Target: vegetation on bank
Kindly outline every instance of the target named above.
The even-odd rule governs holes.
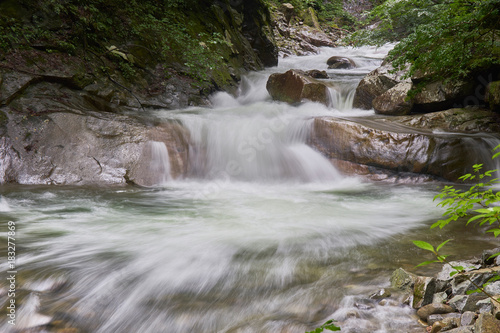
[[[201,82],[205,82],[213,78],[220,83],[231,79],[229,71],[223,72],[228,66],[227,60],[232,52],[230,40],[220,33],[214,22],[203,17],[213,1],[177,0],[162,1],[158,0],[131,1],[115,0],[41,0],[37,1],[23,0],[7,0],[0,3],[0,54],[7,54],[14,50],[33,48],[51,53],[58,52],[87,58],[92,55],[106,58],[115,64],[125,79],[132,81],[138,69],[157,63],[166,63],[178,72]]]
[[[370,29],[360,30],[351,36],[348,41],[354,45],[373,44],[382,44],[388,42],[399,42],[389,54],[389,58],[396,69],[404,69],[409,65],[408,77],[424,74],[433,80],[442,79],[464,79],[476,74],[486,72],[495,74],[499,71],[500,63],[500,2],[496,0],[410,0],[404,1],[388,0],[373,9],[366,22]]]

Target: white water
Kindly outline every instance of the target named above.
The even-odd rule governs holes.
[[[325,158],[305,144],[314,116],[365,116],[373,112],[352,109],[347,95],[338,96],[335,109],[309,102],[296,107],[270,101],[264,85],[269,74],[291,68],[326,70],[326,59],[333,54],[351,56],[361,67],[349,72],[345,70],[327,70],[342,91],[349,91],[361,77],[379,64],[387,49],[325,49],[319,56],[283,59],[278,67],[251,74],[244,79],[237,98],[221,92],[213,97],[214,108],[156,112],[156,117],[181,121],[191,132],[191,170],[187,179],[171,180],[167,152],[164,143],[152,142],[152,166],[163,176],[156,188],[97,189],[93,188],[13,187],[0,188],[2,196],[0,222],[16,221],[19,252],[17,257],[19,289],[19,304],[25,302],[23,311],[39,321],[52,316],[84,331],[100,333],[213,332],[302,332],[315,328],[331,317],[338,319],[343,332],[406,332],[417,328],[412,309],[396,305],[361,307],[358,303],[380,287],[387,286],[391,271],[400,266],[410,269],[424,259],[416,258],[410,240],[424,238],[435,243],[443,240],[439,234],[429,234],[427,227],[441,215],[431,198],[437,193],[434,186],[400,186],[366,183],[357,178],[342,176]],[[3,332],[13,330],[1,317]],[[6,272],[7,266],[2,261],[0,269]],[[7,297],[1,292],[0,299],[4,303]],[[7,240],[5,231],[0,239]]]

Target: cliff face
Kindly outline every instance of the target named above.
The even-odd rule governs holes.
[[[152,185],[158,182],[150,168],[153,144],[167,149],[172,177],[181,177],[186,169],[189,134],[181,125],[138,116],[143,111],[159,108],[173,109],[208,103],[206,97],[213,91],[233,87],[243,72],[277,64],[277,53],[273,43],[268,10],[260,0],[234,1],[165,1],[147,0],[139,3],[114,0],[67,1],[65,6],[56,6],[53,1],[2,1],[0,8],[0,183],[45,184],[126,184]]]
[[[243,72],[277,64],[277,53],[274,46],[267,7],[259,0],[243,1],[174,1],[167,4],[153,0],[145,1],[139,4],[116,0],[107,1],[93,0],[84,5],[76,0],[71,0],[64,6],[58,7],[49,1],[39,1],[35,5],[28,1],[5,1],[0,6],[0,46],[2,50],[0,58],[0,76],[10,78],[29,74],[35,80],[29,80],[30,84],[53,81],[64,84],[77,91],[84,91],[114,109],[122,107],[138,108],[145,107],[177,108],[195,104],[203,104],[207,95],[215,90],[226,89],[234,84]],[[0,104],[9,105],[13,96],[4,90],[15,90],[10,80],[4,79]],[[64,74],[64,80],[60,80],[54,69]]]

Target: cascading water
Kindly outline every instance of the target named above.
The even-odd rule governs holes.
[[[172,179],[171,175],[171,171],[169,158],[169,154],[165,143],[156,141],[152,141],[149,143],[151,151],[151,159],[150,170],[151,174],[157,176],[156,184],[161,185],[165,185],[168,181]]]
[[[303,333],[331,318],[339,319],[342,332],[421,332],[410,308],[392,304],[363,303],[371,292],[387,286],[391,271],[401,266],[411,269],[418,263],[410,239],[424,239],[434,243],[442,241],[439,232],[429,233],[428,226],[442,215],[432,200],[436,192],[435,185],[398,186],[363,182],[357,178],[343,176],[321,155],[305,144],[313,118],[319,116],[366,116],[374,112],[352,109],[349,95],[362,76],[379,65],[388,49],[356,48],[323,49],[319,56],[283,58],[278,67],[251,74],[244,78],[237,98],[221,92],[213,97],[214,107],[155,112],[153,117],[182,123],[190,132],[190,168],[187,178],[174,180],[170,178],[168,150],[163,142],[151,142],[151,169],[159,174],[158,186],[147,188],[127,187],[123,188],[1,187],[0,222],[15,221],[19,252],[17,257],[19,314],[30,313],[33,319],[41,321],[50,317],[54,326],[33,328],[31,332],[50,332],[64,328],[96,333],[275,332]],[[328,107],[314,103],[291,106],[270,101],[264,84],[270,73],[284,71],[290,68],[325,70],[341,95]],[[325,61],[333,54],[352,57],[359,66],[353,70],[327,70]],[[447,232],[469,252],[480,242],[453,226]],[[17,332],[3,317],[0,322],[2,332]],[[0,290],[0,303],[8,301],[4,289]],[[7,272],[7,263],[1,262],[0,269]],[[5,231],[0,240],[6,244]]]

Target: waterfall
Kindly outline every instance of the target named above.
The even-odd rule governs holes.
[[[171,171],[169,155],[166,145],[162,142],[154,141],[149,142],[151,153],[150,169],[151,173],[155,179],[155,185],[163,185],[167,182],[172,179],[171,175]]]
[[[285,109],[280,111],[275,105],[266,105],[262,104],[257,107],[253,106],[249,107],[242,106],[224,114],[219,110],[202,116],[193,117],[186,115],[180,117],[191,133],[190,164],[191,168],[190,175],[197,178],[214,179],[227,179],[262,182],[285,181],[326,181],[339,179],[339,174],[326,158],[305,144],[311,128],[311,123]]]

